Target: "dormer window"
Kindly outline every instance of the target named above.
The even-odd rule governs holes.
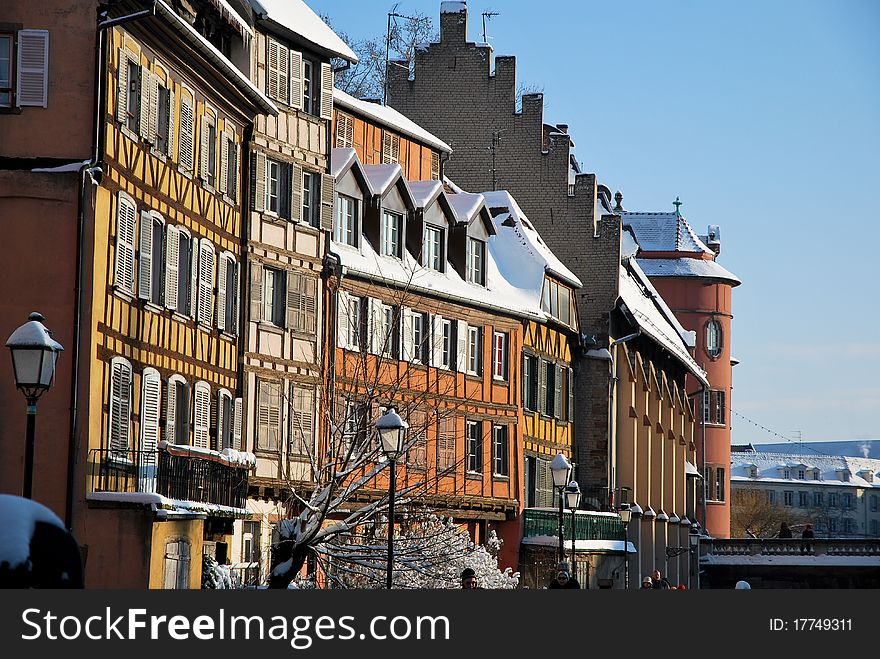
[[[356,247],[358,244],[357,237],[357,220],[358,204],[356,199],[341,194],[337,194],[336,215],[334,226],[334,241]]]
[[[757,478],[758,476],[758,470],[757,466],[753,465],[749,465],[751,466],[748,466],[748,474],[750,478]]]
[[[443,229],[429,225],[425,227],[423,250],[423,266],[442,273],[443,253]]]
[[[783,478],[786,479],[791,479],[791,473],[790,469],[784,469],[783,472]]]
[[[806,473],[804,469],[799,469],[798,472],[798,479],[803,480],[805,479],[806,475]]]
[[[477,239],[468,237],[467,281],[481,286],[485,286],[485,243]]]
[[[384,256],[391,256],[397,258],[401,258],[402,233],[403,215],[387,211],[383,211],[382,216],[380,243],[380,254]]]

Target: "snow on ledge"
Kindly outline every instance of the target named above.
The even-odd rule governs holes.
[[[86,495],[86,500],[123,503],[148,506],[160,517],[168,517],[178,515],[185,515],[230,516],[250,519],[251,513],[247,509],[202,502],[185,501],[167,498],[159,494],[142,492],[91,492]]]
[[[466,3],[465,1],[452,1],[447,0],[442,2],[441,3],[440,14],[449,13],[459,13],[463,12],[467,10]]]
[[[244,467],[250,469],[256,468],[256,458],[254,454],[249,452],[242,452],[230,448],[226,448],[219,452],[213,450],[187,445],[177,445],[164,440],[159,443],[158,448],[167,452],[172,455],[180,457],[198,457],[224,463],[232,467]]]
[[[616,540],[576,540],[575,549],[579,551],[590,552],[618,552],[623,553],[624,549],[624,541]],[[558,547],[559,541],[558,536],[544,535],[523,538],[521,544],[526,545],[549,546]],[[626,553],[635,554],[636,550],[633,543],[627,541],[626,546]],[[565,542],[565,546],[570,549],[572,540],[568,539]]]

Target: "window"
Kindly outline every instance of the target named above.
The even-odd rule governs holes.
[[[341,451],[340,458],[345,458],[354,449],[366,446],[366,426],[368,415],[368,408],[366,404],[353,401],[346,401],[338,406],[345,414],[341,424],[343,429]],[[382,407],[379,414],[383,414],[388,408]],[[385,458],[383,452],[380,460]]]
[[[162,305],[162,286],[164,282],[164,248],[165,244],[164,229],[164,220],[158,213],[143,211],[141,215],[138,272],[138,293],[139,297],[157,305]]]
[[[442,344],[440,366],[447,369],[452,368],[452,357],[454,348],[453,327],[452,321],[447,319],[442,319]]]
[[[809,507],[809,493],[804,491],[799,491],[798,496],[799,494],[798,501],[799,501],[798,506],[802,508],[806,508]]]
[[[398,258],[402,257],[401,247],[402,223],[403,219],[402,215],[383,210],[382,218],[380,242],[381,247],[380,252],[382,256],[392,256]]]
[[[358,246],[357,233],[357,218],[358,204],[355,199],[344,195],[337,194],[336,219],[334,229],[334,241],[356,247]]]
[[[351,295],[345,291],[339,291],[337,299],[337,342],[340,347],[351,350],[361,350],[363,346],[361,329],[362,325],[362,306],[361,299]]]
[[[573,421],[575,403],[574,405],[574,389],[573,368],[567,368],[562,371],[566,374],[566,410],[565,417],[566,421],[571,422]]]
[[[758,470],[757,466],[753,465],[751,465],[747,467],[747,472],[749,477],[752,478],[757,478],[758,476]]]
[[[321,178],[321,174],[303,171],[302,178],[302,221],[316,228],[320,228],[321,212],[321,194],[320,190]]]
[[[216,158],[217,140],[215,120],[211,117],[207,115],[203,115],[201,129],[201,159],[200,176],[205,184],[213,188],[216,184]]]
[[[388,305],[381,304],[381,317],[381,339],[380,351],[383,356],[388,357],[395,357],[399,356],[398,343],[397,320],[397,315],[396,308]]]
[[[854,520],[850,518],[843,518],[843,529],[845,534],[851,534],[855,532],[855,527]]]
[[[118,290],[134,295],[135,259],[135,238],[137,218],[137,213],[134,200],[122,191],[117,194],[117,217],[114,277],[114,287]]]
[[[508,463],[508,426],[495,425],[493,428],[493,474],[499,476],[509,476]]]
[[[798,472],[798,479],[803,480],[805,479],[806,475],[806,473],[804,469],[799,469]]]
[[[189,444],[190,424],[190,389],[188,383],[179,375],[172,375],[168,381],[168,390],[166,398],[166,426],[165,439],[171,443],[183,445]]]
[[[410,410],[407,421],[409,425],[410,439],[414,440],[413,444],[407,452],[406,463],[410,468],[421,470],[427,469],[427,447],[428,415],[424,410]]]
[[[187,174],[192,173],[194,160],[194,140],[195,124],[194,101],[192,94],[185,89],[181,94],[180,103],[179,154],[178,158],[180,167]]]
[[[842,504],[844,509],[851,509],[854,507],[853,504],[854,499],[852,493],[844,493],[842,496]]]
[[[273,324],[278,327],[283,327],[285,318],[286,280],[284,271],[264,266],[263,271],[262,298],[262,320]]]
[[[293,331],[311,334],[316,332],[317,278],[299,272],[289,271],[287,278],[287,328]]]
[[[195,275],[195,264],[194,243],[190,236],[181,229],[176,227],[169,229],[166,244],[167,248],[166,271],[166,305],[180,313],[187,316],[195,316],[195,306],[193,302],[194,292],[193,287]]]
[[[791,473],[790,469],[784,469],[783,472],[783,478],[786,479],[790,479],[791,477]]]
[[[726,421],[725,398],[725,392],[720,390],[704,390],[703,399],[703,419],[705,423],[719,425],[725,425]]]
[[[291,383],[290,428],[289,453],[294,456],[308,457],[314,454],[314,438],[315,392],[314,388],[301,386]]]
[[[714,359],[718,358],[721,354],[723,346],[722,343],[722,332],[721,323],[716,320],[710,320],[706,325],[706,348],[710,357]]]
[[[776,500],[776,495],[775,491],[771,490],[767,490],[767,503],[771,504],[771,505],[775,504]]]
[[[280,446],[281,402],[282,386],[281,382],[259,381],[257,393],[257,426],[256,449],[260,451],[278,452]]]
[[[210,448],[210,397],[211,399],[210,387],[207,382],[201,381],[195,383],[194,388],[194,412],[193,435],[193,446],[200,448],[206,449]]]
[[[838,508],[838,493],[829,493],[828,500],[828,506],[831,508]]]
[[[788,507],[793,506],[793,491],[785,491],[784,494],[784,505]]]
[[[482,473],[482,436],[481,423],[474,421],[466,421],[466,465],[467,471],[475,473]]]
[[[404,328],[403,347],[404,359],[418,363],[426,363],[427,359],[429,344],[427,336],[427,320],[426,315],[416,311],[405,309],[403,318]]]
[[[819,508],[823,506],[823,492],[813,492],[813,507]]]
[[[876,536],[880,535],[880,523],[877,519],[870,520],[870,532],[871,536]]]
[[[160,152],[168,156],[171,156],[171,147],[173,126],[172,121],[172,93],[165,85],[158,82],[155,83],[157,90],[157,107],[155,144],[155,148]]]
[[[715,467],[715,501],[725,501],[725,469],[721,467]]]
[[[467,373],[474,375],[482,375],[482,328],[468,325],[467,330],[468,343],[467,344]]]
[[[432,151],[431,156],[431,180],[440,180],[440,158],[439,153]]]
[[[570,325],[572,316],[571,311],[571,293],[570,289],[556,281],[549,278],[545,279],[542,300],[542,310],[564,323]]]
[[[451,416],[440,416],[438,424],[439,428],[437,450],[438,471],[444,471],[454,469],[456,461],[455,442],[455,417]]]
[[[316,75],[316,69],[318,68],[313,61],[303,58],[302,61],[302,90],[303,98],[302,107],[303,111],[313,115],[319,115],[320,110],[319,106],[320,98],[320,85]]]
[[[0,107],[12,107],[13,53],[13,35],[9,34],[0,34]]]
[[[871,512],[877,512],[878,510],[878,496],[876,495],[871,495],[870,500],[870,508]]]
[[[508,375],[507,356],[508,349],[507,345],[508,341],[508,334],[500,332],[493,332],[493,376],[495,379],[506,380]]]
[[[383,142],[382,163],[398,163],[400,155],[400,139],[399,135],[394,134],[385,129],[383,132]]]
[[[238,265],[233,255],[229,253],[223,253],[218,261],[217,323],[219,329],[233,335],[237,335],[238,317],[239,284]]]
[[[259,562],[261,538],[261,523],[258,521],[243,521],[241,563],[252,563]]]
[[[265,193],[266,197],[265,206],[265,210],[272,213],[281,215],[281,195],[280,191],[282,172],[282,163],[272,160],[266,159],[265,186]]]
[[[837,533],[838,529],[838,520],[833,518],[828,520],[828,529],[830,533]]]
[[[156,465],[157,461],[156,450],[159,442],[160,398],[162,385],[160,375],[155,369],[147,368],[142,372],[141,383],[140,438],[140,448],[142,452],[139,479],[139,492],[155,492]]]
[[[164,574],[164,589],[190,589],[190,567],[191,563],[190,550],[190,543],[185,540],[174,540],[166,542],[165,549]]]
[[[557,415],[557,366],[553,363],[542,359],[541,364],[543,375],[541,379],[539,395],[542,396],[543,405],[541,411],[545,416],[552,417]]]
[[[423,266],[442,273],[443,253],[442,255],[443,235],[443,230],[439,228],[431,226],[426,226],[425,230],[423,250]]]
[[[290,81],[290,50],[279,42],[270,38],[267,41],[267,95],[271,98],[281,101],[285,104],[289,103]],[[299,106],[299,99],[296,99],[296,106]]]
[[[132,366],[125,358],[115,357],[110,361],[110,392],[108,409],[109,413],[108,432],[108,446],[112,456],[127,458],[130,444]]]
[[[555,419],[563,419],[562,407],[563,401],[563,383],[565,373],[561,366],[555,365],[554,381],[553,410],[553,415]]]
[[[485,286],[485,243],[477,239],[472,238],[468,238],[467,269],[467,281],[481,286]]]
[[[141,67],[136,60],[125,58],[124,65],[127,70],[126,78],[127,82],[127,92],[125,96],[126,108],[127,108],[126,115],[125,126],[135,134],[139,133],[140,129],[141,111],[141,86],[142,82]]]
[[[713,391],[714,399],[714,416],[713,423],[724,425],[726,421],[725,406],[725,391]]]
[[[232,395],[228,390],[222,389],[218,391],[217,402],[217,450],[221,451],[226,448],[238,449],[235,442],[234,424],[235,420],[235,407]]]
[[[213,244],[203,237],[199,242],[198,277],[198,322],[205,326],[211,326],[213,322],[214,301],[213,297],[215,272],[214,274],[215,250]]]
[[[523,359],[523,404],[525,409],[529,411],[538,411],[538,358],[532,355],[524,354]]]
[[[354,147],[353,133],[354,131],[354,119],[344,113],[337,111],[336,120],[336,148]]]
[[[524,468],[523,470],[524,480],[525,508],[536,507],[538,496],[537,487],[537,457],[526,456],[524,460]]]

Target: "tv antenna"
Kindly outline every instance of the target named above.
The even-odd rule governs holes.
[[[397,27],[396,18],[402,18],[413,21],[418,21],[418,18],[397,13],[399,3],[396,3],[387,15],[386,52],[385,62],[386,64],[385,69],[383,91],[383,105],[387,105],[388,76],[387,72],[390,65],[390,47],[392,31],[392,20]]]
[[[495,12],[490,9],[483,12],[482,15],[482,25],[483,43],[488,43],[487,35],[486,30],[486,21],[501,14],[499,12]]]

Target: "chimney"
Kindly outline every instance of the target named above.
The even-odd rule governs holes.
[[[563,124],[559,123],[561,124],[556,124],[556,128],[557,128],[559,132],[567,134],[568,132],[569,125],[567,124]]]
[[[716,256],[720,254],[721,248],[720,225],[709,225],[707,232],[707,246],[715,252]]]
[[[466,42],[467,38],[467,4],[463,1],[441,1],[440,18],[440,38],[441,42]]]
[[[619,190],[615,192],[614,198],[615,202],[615,206],[613,210],[616,212],[621,212],[625,210],[622,205],[623,195]]]

